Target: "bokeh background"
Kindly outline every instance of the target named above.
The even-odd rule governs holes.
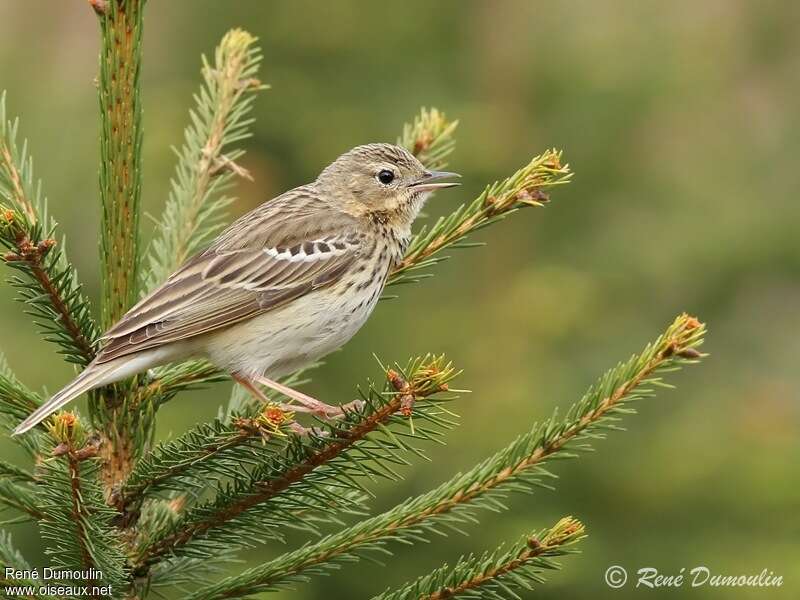
[[[547,147],[560,147],[576,174],[573,183],[556,191],[548,209],[526,210],[478,235],[487,248],[457,251],[424,285],[403,287],[401,300],[382,303],[363,331],[316,374],[309,391],[331,400],[350,399],[355,385],[378,372],[371,353],[391,361],[430,351],[447,353],[464,371],[460,384],[474,391],[457,404],[464,421],[443,447],[430,448],[431,464],[414,464],[403,483],[379,486],[375,508],[388,507],[470,466],[539,419],[576,400],[595,377],[654,337],[682,310],[708,322],[707,363],[676,376],[678,387],[640,405],[640,414],[627,419],[628,433],[614,433],[593,455],[556,465],[557,491],[510,498],[510,512],[484,515],[468,537],[448,537],[414,549],[399,546],[385,569],[364,561],[279,598],[362,599],[471,550],[483,550],[572,513],[586,522],[591,537],[531,598],[616,597],[790,598],[800,594],[799,489],[800,267],[797,157],[800,150],[800,8],[788,2],[530,2],[526,1],[284,2],[151,2],[146,13],[144,84],[144,204],[157,217],[165,199],[191,96],[199,81],[199,55],[210,52],[227,29],[241,25],[260,37],[264,52],[263,79],[273,86],[257,100],[255,131],[244,163],[257,181],[238,185],[236,214],[311,178],[336,155],[359,142],[393,140],[421,105],[437,107],[462,120],[451,168],[464,174],[464,186],[428,205],[431,217],[448,212]],[[25,1],[0,4],[0,87],[7,89],[10,114],[19,114],[47,195],[90,295],[98,298],[98,123],[95,85],[98,45],[95,17],[83,2]],[[704,564],[716,573],[739,574],[772,570],[786,579],[782,590],[608,590],[602,574],[611,565],[656,567],[665,574]],[[55,391],[73,374],[37,336],[6,285],[0,291],[0,346],[23,382]],[[159,434],[169,436],[214,415],[229,385],[177,398],[162,410]],[[15,539],[35,562],[45,564],[32,529],[14,525]],[[284,548],[267,546],[247,556],[252,563],[273,556]],[[9,444],[1,442],[0,456],[17,458]]]

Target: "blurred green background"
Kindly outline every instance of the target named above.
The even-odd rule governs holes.
[[[429,351],[447,353],[465,372],[459,384],[474,391],[456,405],[464,421],[443,447],[430,448],[432,463],[414,465],[400,484],[379,486],[375,508],[387,507],[474,464],[559,406],[566,409],[599,374],[655,337],[678,312],[689,311],[709,323],[708,362],[676,376],[677,388],[639,406],[641,414],[626,420],[630,432],[611,435],[592,456],[555,465],[558,490],[511,498],[509,513],[483,515],[468,537],[451,537],[412,549],[400,546],[385,569],[364,561],[279,598],[361,599],[472,550],[483,550],[571,514],[585,521],[591,536],[532,597],[651,597],[756,598],[798,597],[800,589],[799,461],[800,252],[797,154],[800,150],[800,5],[784,2],[353,2],[152,2],[146,10],[144,74],[144,204],[157,217],[165,200],[174,159],[169,146],[180,144],[192,93],[199,82],[199,55],[210,52],[226,30],[239,25],[259,36],[264,50],[263,79],[273,86],[257,100],[255,134],[244,163],[256,180],[238,185],[237,215],[282,191],[315,178],[321,167],[354,144],[393,140],[421,105],[435,106],[462,120],[451,168],[465,175],[460,191],[441,195],[428,206],[432,217],[450,211],[549,146],[561,147],[576,174],[573,183],[556,191],[547,210],[527,210],[480,233],[488,248],[456,251],[431,281],[401,289],[401,300],[382,303],[363,331],[317,373],[307,390],[330,400],[350,400],[355,385],[378,372],[371,353],[390,361]],[[69,241],[69,251],[93,299],[98,297],[98,122],[95,84],[98,44],[96,20],[84,2],[25,1],[0,5],[0,87],[9,89],[9,113],[19,115],[52,209]],[[649,565],[670,574],[699,565],[724,574],[758,573],[765,568],[785,577],[783,589],[608,590],[602,574],[613,563],[632,570]],[[38,337],[5,285],[0,292],[0,347],[24,383],[54,391],[73,374]],[[229,385],[177,398],[162,410],[158,433],[166,437],[214,415]],[[13,526],[18,545],[42,565],[33,527]],[[284,548],[271,545],[247,556],[252,562],[273,556]],[[16,458],[9,443],[1,443],[0,456]]]

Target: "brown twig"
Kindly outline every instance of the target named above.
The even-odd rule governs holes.
[[[72,339],[75,346],[82,354],[87,363],[95,357],[95,350],[90,340],[86,338],[81,328],[74,319],[65,301],[44,265],[45,256],[56,244],[55,239],[49,238],[33,243],[14,219],[14,211],[8,211],[4,216],[8,226],[12,228],[15,240],[16,251],[4,254],[3,259],[6,263],[21,262],[26,264],[31,275],[48,299],[51,307]]]
[[[24,290],[23,299],[30,303],[37,303],[39,298],[46,298],[49,305],[44,318],[56,320],[65,334],[58,343],[67,347],[74,360],[87,363],[93,359],[95,353],[93,348],[94,326],[88,313],[83,315],[84,299],[73,293],[71,274],[61,270],[62,265],[69,269],[63,253],[56,252],[55,259],[47,258],[50,252],[56,244],[55,240],[47,236],[51,223],[41,221],[47,219],[38,213],[40,205],[37,188],[33,184],[31,160],[24,151],[20,152],[16,143],[16,125],[6,120],[4,96],[1,100],[3,121],[0,125],[0,177],[6,184],[6,196],[3,200],[0,218],[0,231],[2,235],[2,243],[9,251],[1,257],[7,263],[22,263],[21,270],[36,284],[37,290],[28,290],[27,284],[18,286]]]
[[[98,16],[102,16],[106,14],[108,10],[108,0],[87,0],[90,6]]]

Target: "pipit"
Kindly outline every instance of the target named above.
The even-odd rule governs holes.
[[[402,260],[411,237],[411,226],[427,198],[436,190],[458,184],[447,181],[454,173],[427,170],[411,153],[391,144],[367,144],[348,151],[323,170],[315,182],[295,188],[267,202],[235,221],[202,252],[189,259],[166,281],[127,312],[104,336],[97,356],[78,377],[42,405],[15,429],[14,434],[26,432],[59,408],[86,391],[116,382],[162,364],[200,357],[208,359],[257,396],[264,398],[258,384],[278,391],[312,412],[326,416],[342,411],[276,382],[276,378],[291,373],[341,347],[359,330],[373,310],[392,268]]]

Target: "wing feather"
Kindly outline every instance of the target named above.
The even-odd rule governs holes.
[[[274,309],[313,290],[329,285],[340,277],[360,254],[363,244],[351,217],[331,208],[314,194],[313,187],[299,188],[263,205],[237,221],[222,234],[209,249],[191,258],[162,285],[132,308],[104,337],[107,342],[96,359],[100,363],[162,345],[210,333]],[[294,218],[287,218],[287,213],[294,213]]]

